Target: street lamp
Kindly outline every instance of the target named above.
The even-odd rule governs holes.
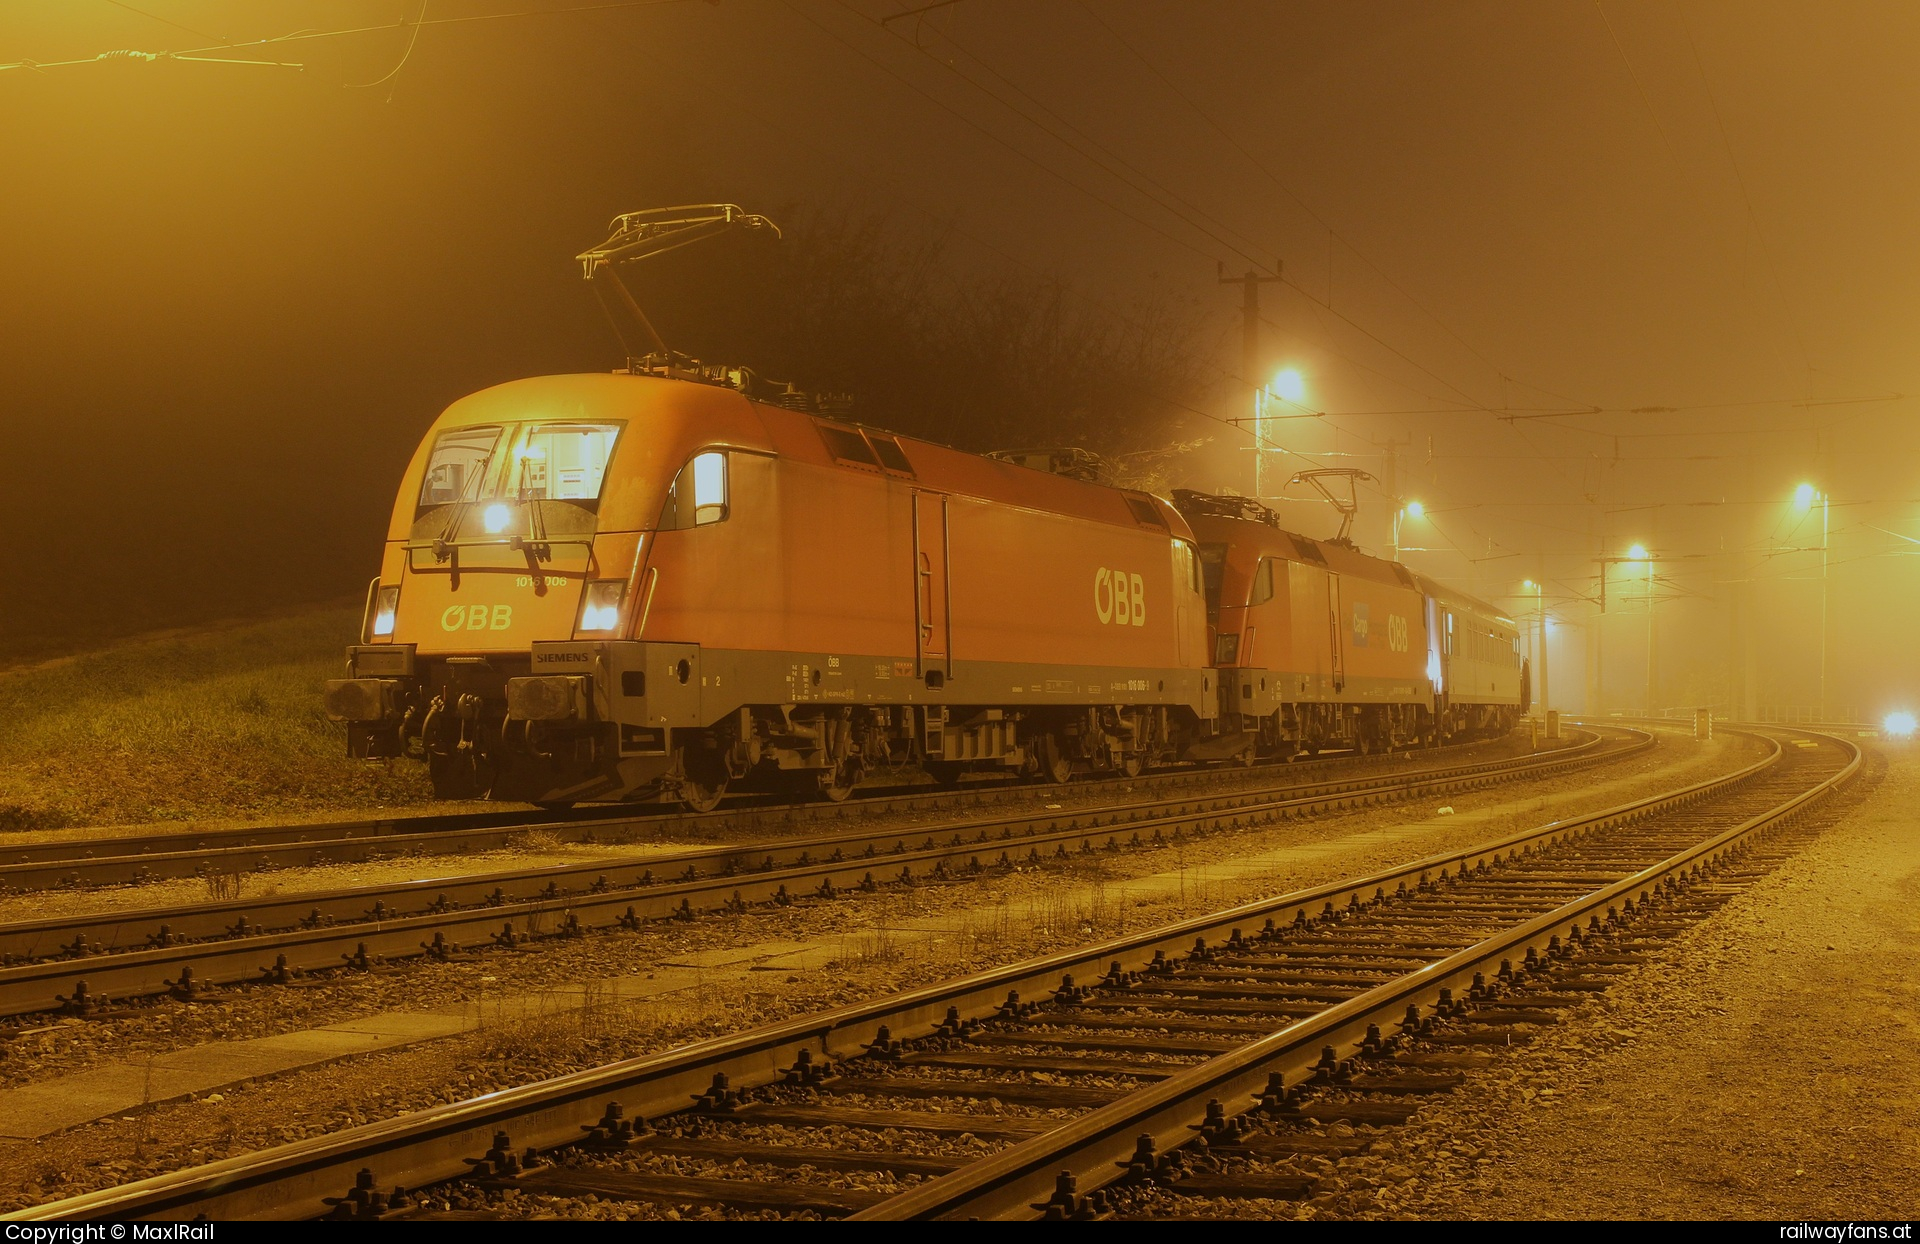
[[[1636,556],[1636,560],[1644,560],[1646,565],[1647,635],[1647,716],[1655,716],[1657,707],[1656,688],[1655,579],[1655,566],[1643,547],[1636,544],[1630,552]]]
[[[1548,706],[1548,657],[1547,637],[1549,628],[1544,602],[1544,583],[1528,579],[1523,582],[1523,590],[1532,592],[1536,597],[1538,616],[1538,637],[1535,649],[1538,685],[1538,712],[1543,723],[1547,720]]]
[[[1397,562],[1400,550],[1400,530],[1403,519],[1408,518],[1419,519],[1424,516],[1424,506],[1419,500],[1412,500],[1396,509],[1393,519],[1389,560]]]
[[[1830,499],[1808,482],[1797,486],[1794,495],[1794,507],[1804,515],[1818,502],[1822,511],[1821,644],[1819,683],[1818,720],[1825,722],[1827,715],[1828,685],[1828,644],[1830,537],[1829,509]]]
[[[1303,376],[1297,368],[1288,367],[1279,371],[1268,386],[1256,389],[1253,425],[1254,447],[1254,494],[1257,501],[1267,495],[1264,482],[1267,459],[1273,445],[1267,436],[1268,409],[1273,400],[1277,399],[1295,405],[1302,403],[1306,393]]]
[[[1596,559],[1599,569],[1599,609],[1602,616],[1607,611],[1607,569],[1614,564],[1648,560],[1648,553],[1644,545],[1635,542],[1625,556],[1604,556]],[[1593,645],[1595,695],[1594,712],[1600,712],[1605,696],[1603,646],[1604,625],[1597,619],[1594,630]],[[1649,565],[1649,585],[1651,589],[1651,565]]]

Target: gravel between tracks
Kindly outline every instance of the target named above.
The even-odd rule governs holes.
[[[465,1036],[254,1083],[198,1101],[164,1104],[42,1139],[0,1146],[0,1207],[27,1204],[378,1118],[899,988],[1429,853],[1485,840],[1502,832],[1615,804],[1747,763],[1753,751],[1732,738],[1703,745],[1669,737],[1655,753],[1606,768],[1456,796],[1456,815],[1439,817],[1430,804],[1390,805],[1156,850],[1130,852],[948,887],[934,887],[605,935],[446,965],[403,964],[384,974],[340,976],[308,989],[237,989],[208,1004],[155,1006],[149,1014],[109,1022],[60,1024],[6,1046],[0,1069],[9,1084],[40,1080],[107,1057],[126,1059],[208,1041],[258,1036],[390,1009],[479,1003],[526,990],[629,973],[703,949],[837,938],[844,951],[826,970],[736,977],[645,1002],[514,1017]]]
[[[166,879],[133,884],[0,893],[0,923],[203,903],[215,899],[275,897],[338,889],[603,861],[620,862],[741,841],[770,841],[897,828],[902,833],[927,824],[948,824],[968,814],[963,808],[914,806],[889,812],[878,802],[863,816],[854,804],[845,806],[846,818],[836,823],[777,819],[740,828],[726,813],[637,827],[634,840],[618,844],[562,841],[560,832],[533,826],[516,834],[506,848],[446,853],[417,848],[378,859]],[[1038,816],[1112,804],[1133,796],[1134,786],[1107,781],[1083,783],[979,810],[986,817]],[[1163,792],[1163,797],[1233,792],[1273,783],[1334,779],[1336,773],[1289,775],[1285,768],[1267,767],[1260,770],[1214,769],[1206,786]],[[1526,753],[1526,741],[1517,737],[1479,744],[1448,756],[1447,764],[1480,763]],[[1402,755],[1338,768],[1338,777],[1361,776],[1441,762]],[[96,831],[0,833],[0,859],[8,845]],[[522,805],[452,804],[452,812],[516,810]]]
[[[1388,1141],[1398,1150],[1357,1162],[1349,1170],[1368,1181],[1368,1211],[1427,1218],[1886,1220],[1910,1218],[1920,1201],[1920,1086],[1913,1074],[1920,1061],[1920,841],[1913,809],[1920,804],[1920,752],[1891,748],[1887,777],[1838,823],[1597,999],[1476,1077],[1468,1091],[1436,1100]]]

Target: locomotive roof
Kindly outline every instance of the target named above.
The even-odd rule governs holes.
[[[1172,537],[1193,539],[1187,520],[1168,502],[1151,494],[1060,476],[832,416],[794,410],[754,399],[726,386],[621,372],[552,375],[508,381],[460,398],[442,412],[432,430],[510,421],[624,419],[639,427],[652,415],[674,440],[686,440],[685,454],[711,445],[758,452],[832,468],[912,480],[934,490],[1115,525],[1162,530]],[[850,428],[898,440],[912,469],[902,473],[834,456],[820,428]],[[685,456],[668,453],[671,470],[677,470]]]
[[[1192,514],[1192,522],[1200,532],[1213,523],[1232,523],[1244,531],[1243,539],[1290,562],[1321,565],[1340,574],[1418,590],[1457,611],[1471,613],[1511,626],[1513,622],[1497,607],[1402,565],[1333,541],[1315,540],[1253,515],[1250,506],[1223,504],[1216,509],[1208,506]],[[1240,498],[1227,498],[1224,502],[1245,502]]]

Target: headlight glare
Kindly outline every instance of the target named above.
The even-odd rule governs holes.
[[[372,637],[389,637],[394,633],[400,589],[398,585],[380,587],[376,594],[371,629]]]
[[[585,588],[578,629],[582,632],[595,633],[610,633],[618,628],[626,587],[625,580],[602,580],[589,582]]]

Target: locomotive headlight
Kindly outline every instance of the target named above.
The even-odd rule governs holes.
[[[505,530],[511,518],[511,508],[504,504],[495,503],[487,507],[483,513],[483,522],[485,530],[488,534],[499,534]]]
[[[1907,738],[1912,736],[1916,729],[1916,719],[1914,714],[1902,710],[1887,714],[1883,722],[1883,730],[1887,735],[1897,738]]]
[[[390,637],[394,632],[400,588],[398,585],[380,587],[376,593],[371,628],[371,634],[375,637]]]
[[[602,580],[589,582],[584,590],[578,630],[587,633],[610,633],[618,628],[626,584],[624,580]]]

